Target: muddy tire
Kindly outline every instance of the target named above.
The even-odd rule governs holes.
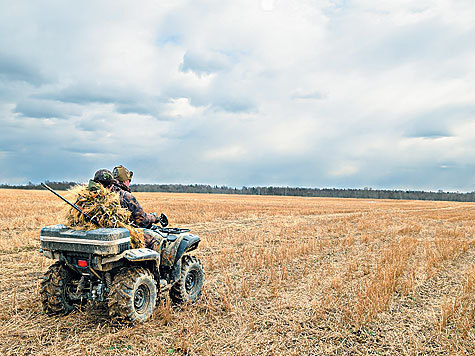
[[[61,262],[57,262],[50,266],[41,283],[40,292],[41,300],[44,311],[49,314],[68,314],[81,302],[71,300],[69,296],[70,292],[74,292],[81,277],[66,267]]]
[[[173,286],[170,291],[170,297],[173,302],[178,304],[197,301],[200,297],[204,280],[204,271],[201,263],[195,256],[184,256],[182,260],[182,265],[180,278]]]
[[[131,322],[143,322],[147,320],[152,316],[157,300],[157,290],[156,283],[151,273],[146,269],[139,267],[122,268],[114,277],[111,288],[108,300],[109,314],[113,317]]]

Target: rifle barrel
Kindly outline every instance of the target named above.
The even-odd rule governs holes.
[[[97,226],[100,227],[100,225],[95,218],[90,217],[89,215],[80,209],[77,205],[70,202],[44,183],[41,183],[41,186],[45,188],[50,191],[58,197],[64,201],[76,210],[85,216],[86,218]]]

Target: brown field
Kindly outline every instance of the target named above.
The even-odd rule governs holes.
[[[42,226],[63,222],[64,203],[47,191],[0,190],[0,354],[71,355],[218,355],[421,354],[475,354],[475,203],[468,203],[279,197],[146,193],[135,193],[146,211],[166,212],[173,226],[188,227],[203,239],[197,253],[207,271],[203,295],[197,304],[177,308],[164,301],[149,322],[134,326],[122,325],[108,319],[106,310],[91,304],[66,316],[48,316],[43,313],[39,299],[38,286],[51,261],[39,255],[39,231]]]

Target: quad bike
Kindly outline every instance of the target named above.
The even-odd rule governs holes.
[[[200,241],[199,237],[190,233],[188,229],[166,228],[168,220],[163,213],[160,219],[162,227],[153,225],[150,229],[162,237],[159,252],[147,248],[131,249],[129,230],[122,228],[100,228],[88,231],[74,230],[62,225],[55,225],[42,228],[40,236],[41,245],[40,252],[46,257],[57,261],[48,268],[41,285],[40,293],[44,311],[48,313],[70,313],[76,306],[84,304],[88,300],[107,303],[110,316],[133,322],[143,322],[150,318],[156,306],[159,293],[168,292],[173,303],[195,302],[200,297],[204,279],[204,272],[201,262],[189,253],[197,248]],[[41,184],[75,208],[93,222],[94,220],[81,211],[79,207],[69,202],[44,184]]]
[[[204,278],[204,272],[201,262],[189,253],[197,248],[200,241],[199,237],[189,233],[187,229],[153,227],[151,228],[163,238],[160,252],[145,248],[131,249],[129,231],[124,228],[101,228],[89,231],[73,230],[63,225],[55,225],[42,228],[40,237],[41,243],[40,252],[45,256],[56,261],[47,271],[41,284],[40,294],[44,310],[48,313],[70,313],[77,305],[84,304],[87,300],[106,302],[111,316],[135,322],[142,322],[148,319],[154,311],[159,293],[168,291],[172,301],[176,303],[194,302],[200,297]]]

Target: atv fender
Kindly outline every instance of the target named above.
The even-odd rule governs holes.
[[[181,258],[184,254],[193,250],[197,248],[200,241],[200,237],[195,235],[189,234],[190,235],[185,235],[181,241],[179,246],[177,252],[175,259],[175,265],[179,259],[180,260],[182,259]]]
[[[191,251],[197,248],[200,241],[200,237],[192,234],[181,234],[179,235],[172,235],[168,236],[166,241],[162,244],[161,263],[163,265],[170,268],[174,266],[177,261],[180,260],[184,253]]]
[[[171,268],[170,281],[173,282],[179,279],[181,272],[181,263],[183,255],[197,248],[200,241],[200,237],[192,234],[188,234],[181,236],[173,242],[168,254],[166,256],[162,255],[163,260],[162,260],[165,265],[167,260]]]

